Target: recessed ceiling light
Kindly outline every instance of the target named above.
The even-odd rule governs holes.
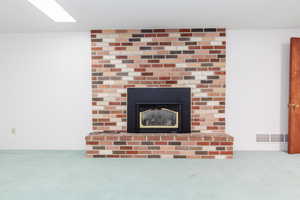
[[[40,10],[49,17],[56,22],[76,22],[76,20],[68,13],[67,13],[65,9],[61,6],[54,0],[27,0],[33,5]]]

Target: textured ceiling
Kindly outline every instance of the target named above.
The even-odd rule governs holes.
[[[30,32],[74,31],[88,31],[96,28],[105,29],[128,28],[167,28],[190,27],[223,27],[236,29],[251,28],[300,28],[300,0],[196,0],[153,0],[149,1],[143,0],[56,0],[78,21],[72,24],[60,23],[55,23],[25,0],[1,0],[0,13],[0,32],[5,33]]]

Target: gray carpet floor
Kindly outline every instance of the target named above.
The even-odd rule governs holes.
[[[20,151],[1,150],[0,155],[0,200],[100,200],[207,200],[273,200],[300,199],[300,155],[289,155],[283,152],[236,152],[233,160],[204,160],[170,159],[85,159],[83,151]]]

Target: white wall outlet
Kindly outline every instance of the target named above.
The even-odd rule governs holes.
[[[16,128],[12,128],[11,130],[11,134],[14,135],[16,135]]]

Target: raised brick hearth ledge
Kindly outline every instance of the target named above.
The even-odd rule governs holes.
[[[233,157],[233,137],[229,135],[221,133],[214,133],[204,134],[200,133],[184,134],[168,134],[164,133],[158,134],[137,134],[121,133],[117,134],[107,133],[100,133],[90,133],[90,135],[85,137],[87,146],[86,155],[87,157],[102,158],[193,158],[216,159],[229,159]]]

